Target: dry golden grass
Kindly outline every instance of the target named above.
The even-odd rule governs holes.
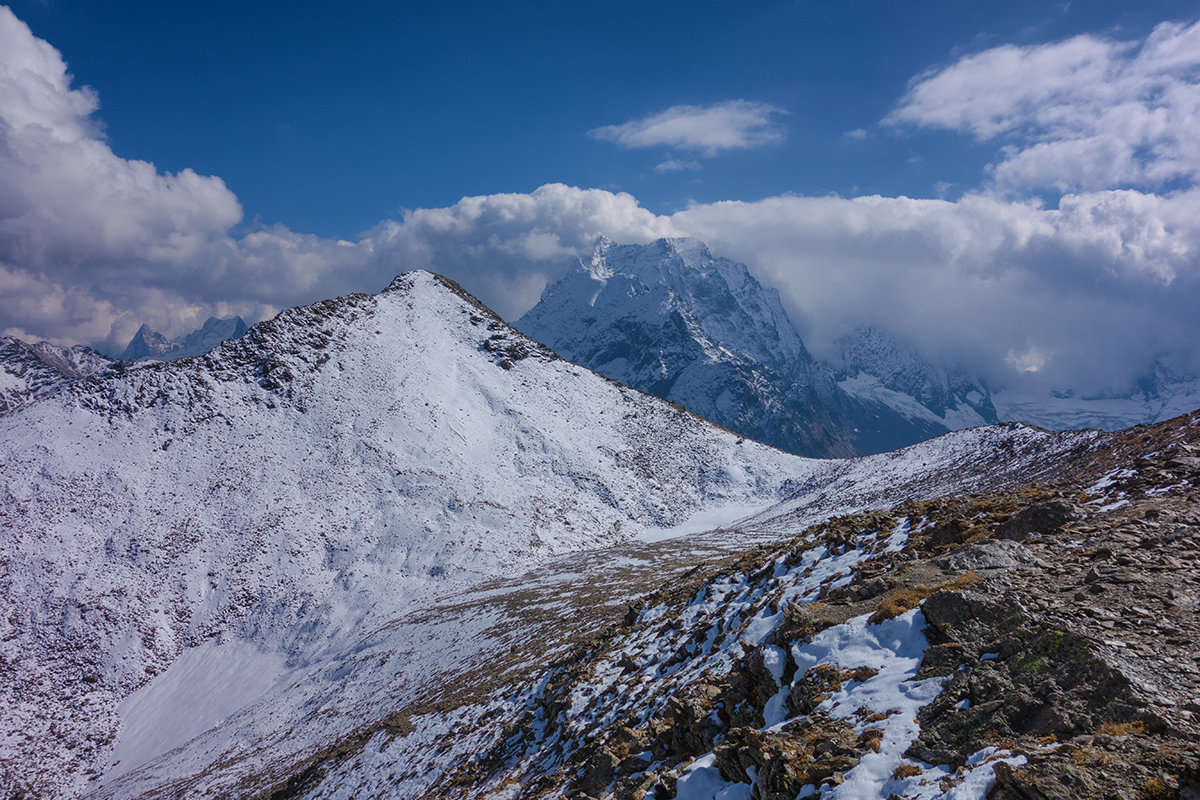
[[[1154,777],[1149,779],[1138,794],[1138,800],[1178,800],[1182,796],[1180,790],[1158,777]]]
[[[1107,722],[1099,726],[1097,733],[1105,734],[1113,736],[1126,736],[1132,734],[1140,734],[1146,732],[1145,722],[1139,721],[1121,723]]]
[[[922,774],[923,770],[915,765],[910,763],[902,763],[893,771],[891,778],[898,780]]]
[[[878,675],[878,670],[865,666],[852,669],[847,669],[843,670],[840,676],[843,682],[850,681],[864,682]]]
[[[876,610],[868,621],[876,624],[896,617],[915,607],[939,590],[957,590],[972,584],[978,579],[978,574],[971,570],[956,579],[934,587],[920,585],[916,587],[900,589],[886,595],[881,600]]]
[[[883,730],[875,728],[865,730],[861,738],[862,745],[876,753],[880,750],[884,734]]]
[[[1106,751],[1097,749],[1092,747],[1085,746],[1079,748],[1071,753],[1071,758],[1077,765],[1091,768],[1113,766],[1117,761],[1116,756]]]

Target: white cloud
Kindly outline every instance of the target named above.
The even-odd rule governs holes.
[[[692,235],[708,241],[715,252],[744,261],[765,284],[776,287],[814,352],[827,352],[833,339],[858,322],[875,321],[948,360],[960,360],[995,381],[1036,380],[1086,391],[1119,386],[1144,371],[1155,356],[1168,352],[1196,370],[1200,323],[1200,188],[1163,193],[1104,188],[1067,194],[1051,209],[1029,200],[968,191],[955,201],[898,197],[772,197],[753,202],[700,203],[668,217],[649,212],[632,195],[549,183],[532,192],[466,197],[448,208],[413,209],[346,243],[272,226],[236,238],[229,233],[242,214],[236,198],[219,179],[195,174],[162,175],[151,164],[117,158],[92,123],[96,93],[73,88],[60,55],[0,8],[0,331],[121,348],[142,321],[173,334],[189,329],[210,313],[239,313],[253,320],[280,308],[352,291],[377,291],[398,272],[424,266],[453,277],[510,320],[533,304],[544,286],[603,234],[623,242],[647,242],[663,236]],[[1160,64],[1191,63],[1179,27],[1134,50]],[[957,119],[973,120],[1015,131],[1002,115],[959,111]]]
[[[600,127],[588,132],[594,138],[611,141],[625,148],[665,147],[695,152],[711,157],[725,150],[754,148],[782,141],[783,135],[776,118],[786,112],[770,104],[739,99],[702,106],[694,105],[678,105],[649,116],[620,124]]]
[[[680,234],[669,219],[660,217],[641,207],[632,195],[549,183],[528,194],[509,193],[465,198],[449,208],[419,209],[406,212],[400,220],[384,222],[364,239],[372,252],[373,271],[379,278],[420,265],[455,278],[506,318],[514,318],[534,304],[548,280],[559,275],[572,259],[589,251],[596,239],[605,234],[619,241],[644,242]]]
[[[239,313],[254,320],[281,307],[348,292],[382,288],[399,272],[424,265],[463,280],[502,313],[515,313],[535,301],[548,275],[603,232],[628,241],[645,241],[674,232],[668,222],[639,207],[631,195],[547,185],[531,193],[465,198],[450,208],[414,210],[367,233],[360,242],[335,242],[273,225],[235,239],[229,232],[243,215],[236,197],[220,179],[185,170],[175,175],[159,173],[151,163],[121,159],[108,147],[91,115],[99,106],[95,91],[74,88],[61,55],[4,7],[0,9],[0,328],[35,337],[79,341],[119,351],[143,321],[169,333],[181,333],[209,313]]]
[[[1011,191],[1051,188],[1064,192],[1120,187],[1152,187],[1178,180],[1195,181],[1200,174],[1200,138],[1194,134],[1200,126],[1200,24],[1161,23],[1144,40],[1127,42],[1084,34],[1059,42],[1021,47],[1005,45],[961,58],[954,63],[918,76],[885,122],[965,132],[980,141],[998,141],[1005,144],[990,173],[997,187]]]
[[[655,166],[654,170],[659,173],[695,170],[699,170],[703,167],[697,160],[682,160],[669,158]]]
[[[998,384],[1017,379],[1009,353],[1043,353],[1036,378],[1049,384],[1095,391],[1122,387],[1142,373],[1159,353],[1179,353],[1196,370],[1200,323],[1193,310],[1200,305],[1200,189],[1163,196],[1127,191],[1105,191],[1066,197],[1057,210],[975,193],[955,201],[877,197],[774,197],[751,203],[729,202],[693,206],[671,218],[679,228],[708,241],[713,250],[748,263],[764,283],[776,286],[814,353],[831,354],[833,340],[858,322],[874,322],[914,341],[925,352],[972,367]]]
[[[858,141],[862,141],[866,139],[868,134],[866,130],[861,128],[846,131],[844,135],[846,137]]]

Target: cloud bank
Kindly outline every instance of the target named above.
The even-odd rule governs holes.
[[[901,335],[948,363],[961,362],[997,384],[1034,381],[1086,391],[1123,390],[1164,353],[1200,373],[1200,196],[1189,135],[1197,127],[1185,111],[1196,88],[1194,26],[1162,25],[1142,43],[1082,37],[1032,48],[995,48],[917,77],[888,120],[889,124],[946,127],[997,144],[999,157],[988,184],[954,201],[900,197],[771,197],[752,202],[697,203],[673,215],[655,215],[629,194],[549,184],[528,192],[466,197],[448,208],[411,209],[349,241],[332,241],[274,226],[234,234],[243,211],[221,179],[186,170],[174,175],[114,153],[95,122],[97,93],[73,85],[60,54],[0,7],[0,332],[120,350],[142,321],[174,335],[192,329],[208,315],[238,313],[255,320],[283,307],[352,291],[378,291],[398,272],[424,266],[451,276],[511,320],[533,304],[547,281],[559,275],[602,234],[627,243],[685,234],[707,240],[715,252],[746,262],[763,282],[776,287],[811,348],[820,355],[852,325],[869,321]],[[654,142],[703,155],[754,140],[753,127],[724,122],[682,134],[670,124],[698,108],[681,107],[619,128],[630,142]],[[1096,158],[1082,178],[1063,160],[1054,180],[1075,187],[1050,208],[1022,193],[1036,183],[1021,177],[1039,148],[1086,148],[1096,138],[1116,138],[1133,160]],[[1003,71],[1033,65],[1047,72],[1046,82],[1003,79]],[[1161,125],[1121,128],[1107,109],[1141,119],[1140,108]],[[1109,100],[1097,96],[1094,76],[1107,76]],[[749,119],[770,119],[770,107],[749,110]],[[1161,174],[1176,182],[1169,192],[1154,184]],[[720,121],[723,113],[700,107],[701,118]],[[1154,86],[1144,98],[1128,86]]]
[[[1004,142],[1000,160],[992,166],[996,186],[1011,190],[1050,188],[1062,191],[1086,191],[1119,186],[1160,186],[1179,179],[1194,183],[1200,174],[1200,93],[1200,24],[1162,23],[1143,41],[1122,41],[1085,35],[1050,44],[995,47],[917,77],[886,123],[959,131],[981,141]]]

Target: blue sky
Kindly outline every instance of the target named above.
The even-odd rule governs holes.
[[[376,291],[398,272],[421,266],[448,274],[512,320],[602,234],[627,243],[674,235],[699,237],[777,289],[810,349],[821,356],[851,326],[869,322],[904,338],[941,363],[963,365],[994,384],[1121,392],[1159,363],[1200,375],[1200,7],[1195,2],[613,3],[239,4],[25,0],[0,9],[0,334],[120,350],[143,321],[172,335],[189,331],[211,314],[265,318],[280,308],[351,291]]]
[[[786,192],[938,196],[940,183],[954,183],[949,192],[976,185],[995,149],[956,135],[879,127],[913,75],[965,52],[1005,43],[1026,44],[1086,32],[1142,37],[1158,22],[1197,14],[1196,3],[750,2],[356,3],[347,7],[322,3],[107,2],[94,0],[39,0],[11,6],[35,33],[60,50],[79,84],[97,88],[109,143],[119,156],[148,160],[166,172],[187,168],[221,177],[242,202],[247,218],[325,236],[350,237],[407,208],[451,205],[462,196],[531,190],[547,182],[628,191],[653,212],[671,212],[693,201],[750,200]],[[740,98],[774,106],[781,137],[776,144],[706,158],[664,147],[626,151],[587,132],[683,105],[704,105]],[[671,157],[702,167],[662,173],[653,169]],[[855,129],[868,133],[862,141],[844,135]]]

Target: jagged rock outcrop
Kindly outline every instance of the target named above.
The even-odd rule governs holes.
[[[150,359],[161,360],[170,360],[201,355],[228,339],[241,337],[247,332],[248,326],[240,316],[225,318],[209,317],[200,328],[182,336],[171,339],[145,325],[141,326],[119,357],[122,361],[133,361]]]

